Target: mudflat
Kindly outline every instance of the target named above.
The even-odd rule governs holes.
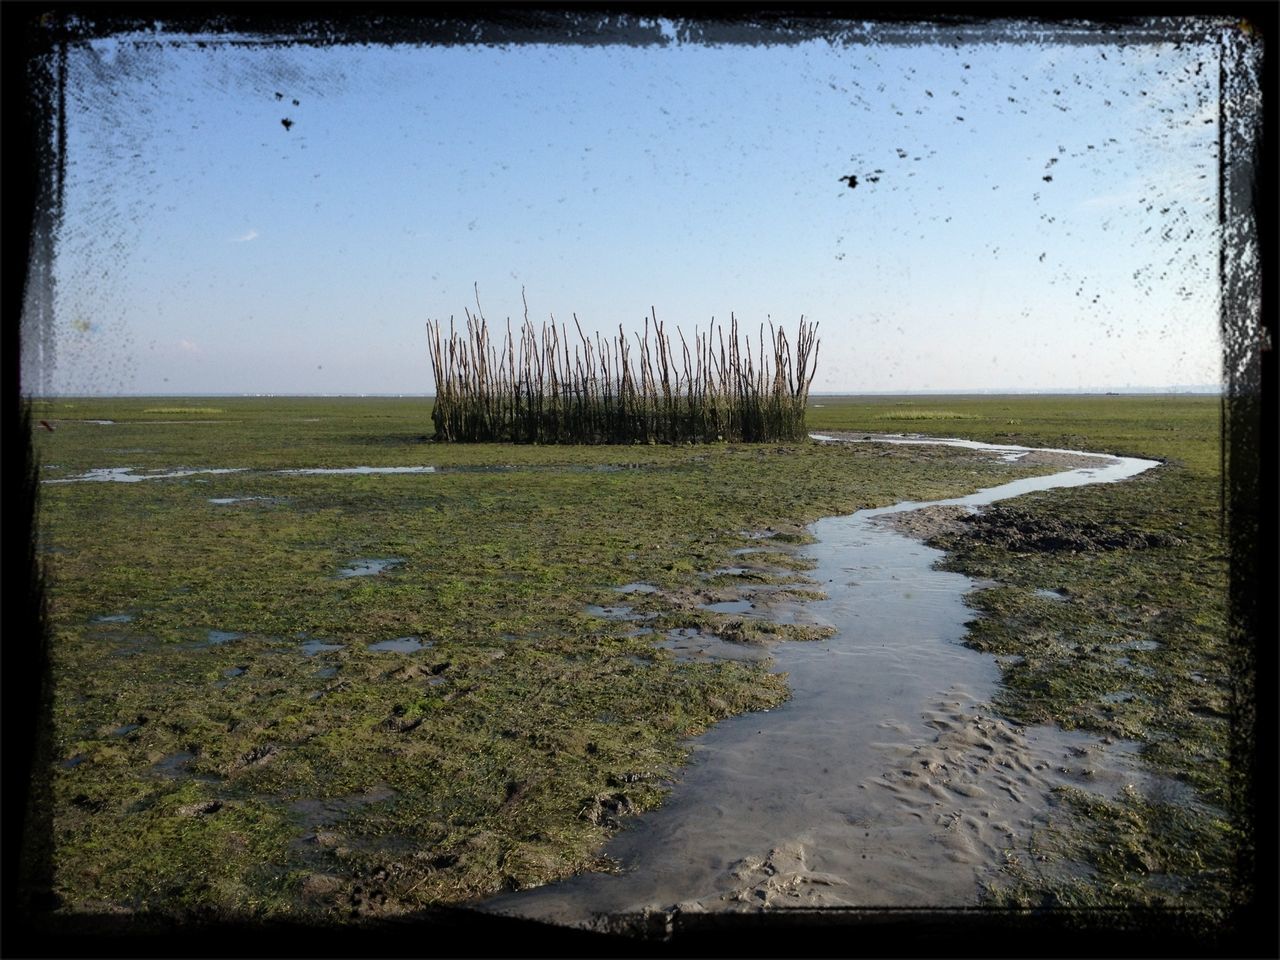
[[[783,716],[793,680],[778,670],[783,648],[820,656],[828,632],[810,611],[825,600],[805,525],[870,507],[951,497],[1064,466],[1035,454],[1015,461],[952,448],[858,444],[583,447],[431,444],[429,400],[222,398],[168,424],[148,421],[155,400],[41,400],[37,414],[57,427],[36,437],[45,480],[112,470],[157,475],[143,482],[51,482],[42,488],[40,549],[50,580],[54,680],[51,855],[61,910],[221,911],[242,917],[313,915],[342,920],[478,899],[608,867],[603,844],[625,824],[644,824],[675,782],[696,775],[699,734]],[[1008,443],[1133,453],[1169,460],[1151,477],[1113,486],[1032,494],[1030,513],[1070,518],[1098,549],[1039,551],[1033,566],[1015,541],[966,536],[963,520],[928,535],[950,538],[947,564],[1003,585],[970,596],[987,625],[962,640],[999,654],[994,703],[942,698],[902,720],[1008,760],[1011,792],[1046,791],[1061,800],[1053,831],[1036,836],[1050,856],[1086,866],[1040,878],[1024,856],[1005,861],[973,900],[1221,904],[1232,883],[1226,867],[1231,799],[1224,703],[1235,678],[1223,667],[1225,569],[1217,537],[1216,402],[1201,398],[948,398],[966,418],[903,423],[886,401],[824,398],[809,414],[813,430],[921,430]],[[742,906],[777,906],[800,888],[809,902],[866,902],[865,895],[822,880],[830,841],[768,829],[719,874]],[[1047,769],[1062,726],[1130,741],[1150,778],[1174,777],[1198,797],[1073,794],[1069,775]],[[952,855],[990,862],[1015,799],[998,790],[959,813]],[[967,765],[929,770],[956,751],[940,739],[904,761],[963,788]],[[889,778],[865,786],[893,810],[910,811],[922,788]],[[1103,546],[1096,525],[1159,535],[1156,540]],[[753,583],[785,594],[756,612],[740,606]],[[870,746],[883,738],[853,722],[842,735]],[[717,657],[717,646],[764,655]],[[1034,592],[1064,589],[1066,601]]]

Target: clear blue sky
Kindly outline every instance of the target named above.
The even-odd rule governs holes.
[[[490,321],[520,320],[522,285],[534,320],[579,318],[586,330],[634,329],[649,310],[687,330],[735,314],[751,329],[769,317],[793,328],[801,314],[821,324],[822,351],[815,391],[1066,389],[1218,383],[1221,362],[1217,328],[1217,54],[1213,45],[974,45],[614,46],[244,48],[167,46],[123,38],[72,51],[69,60],[67,211],[57,256],[56,359],[46,389],[72,393],[431,393],[423,322],[474,309],[474,283]]]

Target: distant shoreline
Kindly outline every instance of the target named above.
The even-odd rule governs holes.
[[[810,392],[810,398],[909,397],[944,398],[949,397],[1054,396],[1222,396],[1223,388],[1219,386],[1164,387],[1072,390],[1058,389],[1034,390],[954,390],[833,392]],[[27,397],[33,401],[81,399],[150,399],[197,398],[248,399],[361,399],[434,399],[435,394],[401,393],[276,393],[267,392],[235,393],[230,392],[218,393],[192,392],[186,393],[70,394],[51,394]]]

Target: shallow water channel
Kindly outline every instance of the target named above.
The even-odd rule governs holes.
[[[601,915],[649,910],[720,910],[828,906],[971,906],[1011,851],[1027,851],[1029,836],[1042,825],[1052,788],[1066,784],[1113,795],[1128,786],[1153,795],[1176,788],[1141,771],[1135,746],[1045,727],[1019,729],[992,715],[988,706],[1001,675],[996,658],[964,647],[965,624],[975,616],[962,597],[977,584],[963,575],[932,569],[941,553],[875,519],[935,503],[903,503],[820,520],[809,528],[817,542],[797,549],[818,564],[808,572],[829,598],[800,605],[771,605],[763,594],[749,615],[826,623],[838,632],[823,642],[782,642],[772,649],[776,670],[788,672],[793,698],[774,710],[740,715],[721,722],[692,744],[691,760],[661,808],[631,819],[602,851],[618,864],[619,873],[585,873],[556,884],[493,898],[478,908],[572,924],[592,925]],[[1124,480],[1157,465],[1155,461],[1070,452],[1088,458],[1088,466],[1021,480],[935,504],[977,507],[1036,490]],[[1005,457],[1029,448],[942,440]],[[849,442],[936,442],[917,438],[866,436]]]

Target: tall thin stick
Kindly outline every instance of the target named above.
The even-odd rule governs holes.
[[[572,344],[566,328],[553,320],[535,329],[525,304],[524,322],[516,334],[508,321],[502,345],[492,342],[476,289],[476,314],[464,308],[465,332],[432,320],[427,323],[429,354],[437,392],[433,416],[437,439],[464,442],[605,443],[764,442],[802,439],[805,435],[805,410],[818,356],[817,325],[801,318],[793,344],[770,320],[768,341],[761,324],[754,351],[748,335],[743,349],[736,316],[731,313],[728,335],[713,319],[706,332],[693,331],[692,346],[680,329],[671,337],[652,306],[641,333],[635,334],[635,367],[631,342],[620,325],[616,338],[589,340],[574,314],[578,340]]]

